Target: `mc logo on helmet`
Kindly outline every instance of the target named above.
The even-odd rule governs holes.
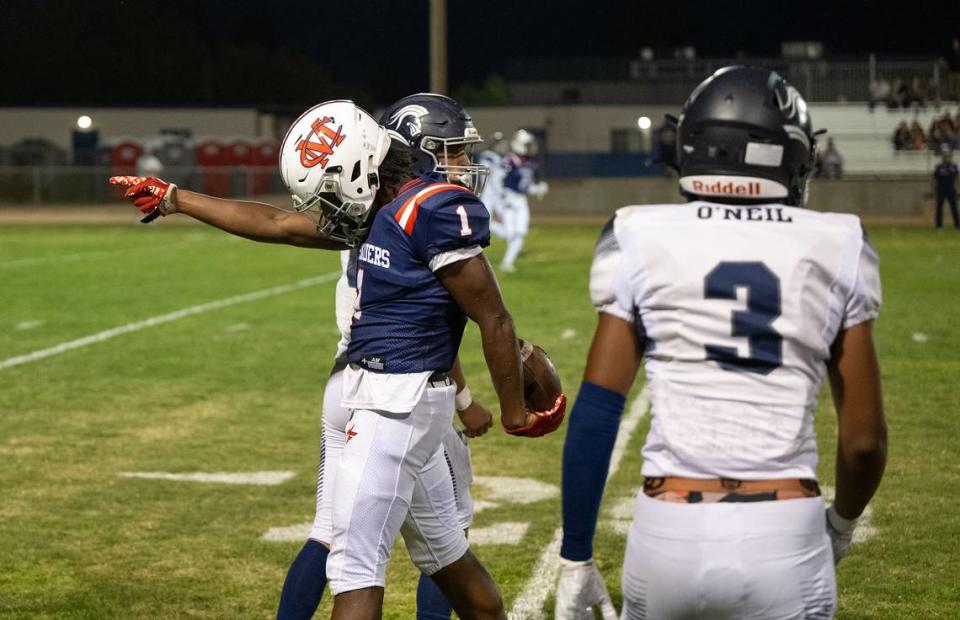
[[[317,165],[324,169],[329,160],[329,156],[333,154],[334,148],[340,145],[346,137],[342,132],[342,124],[334,130],[327,125],[335,120],[331,117],[325,116],[320,119],[316,119],[311,125],[311,133],[304,139],[299,141],[295,148],[300,152],[300,163],[306,168],[311,168]]]

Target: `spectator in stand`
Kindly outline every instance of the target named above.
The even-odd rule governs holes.
[[[910,150],[914,150],[921,151],[925,149],[926,141],[926,137],[920,123],[915,119],[910,126],[911,141],[910,144]]]
[[[932,79],[928,80],[925,98],[926,101],[932,103],[934,108],[938,110],[941,108],[941,91],[939,83]]]
[[[943,146],[953,148],[957,141],[957,133],[949,113],[946,113],[939,118],[934,118],[931,122],[930,128],[928,134],[929,149],[939,153]]]
[[[891,94],[891,85],[889,81],[885,79],[882,75],[878,75],[877,78],[871,81],[869,87],[869,108],[872,112],[877,104],[888,105]]]
[[[943,228],[943,202],[948,201],[955,228],[960,230],[960,218],[957,207],[958,179],[958,166],[952,162],[952,150],[944,145],[942,149],[942,162],[936,166],[933,174],[936,199],[935,228]]]
[[[828,138],[826,148],[817,152],[817,176],[821,176],[829,179],[838,179],[842,177],[844,159],[836,147],[833,138]]]
[[[895,130],[892,140],[894,148],[896,151],[911,150],[911,133],[906,121],[901,121]]]
[[[924,90],[920,78],[915,76],[911,79],[908,97],[904,107],[916,106],[921,108],[925,107]]]
[[[947,99],[951,99],[954,101],[960,101],[960,39],[954,38],[952,42],[951,48],[947,55],[947,62],[949,69],[949,77]]]
[[[934,118],[931,121],[927,131],[927,142],[929,150],[938,152],[943,141],[943,137],[940,125],[940,119]]]
[[[893,109],[901,107],[907,107],[909,99],[909,88],[900,78],[896,78],[892,87],[892,94],[887,107]]]

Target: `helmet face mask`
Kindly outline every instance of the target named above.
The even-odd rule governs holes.
[[[373,213],[371,206],[364,202],[351,200],[344,192],[339,181],[339,169],[324,173],[315,193],[305,199],[293,196],[294,208],[299,212],[315,212],[320,214],[317,230],[320,236],[343,243],[349,247],[355,247],[361,243],[369,231]],[[374,186],[379,190],[379,182]]]
[[[473,163],[464,164],[452,163],[466,154],[468,159],[474,145],[482,143],[482,138],[465,110],[452,98],[432,93],[419,93],[401,99],[386,109],[379,120],[394,141],[409,148],[413,157],[413,172],[417,177],[432,172],[439,174],[449,182],[464,186],[476,193],[481,192],[489,171],[486,166]]]
[[[322,103],[308,110],[293,123],[282,143],[280,155],[281,176],[291,194],[295,209],[300,212],[319,213],[318,235],[354,247],[363,241],[369,229],[373,203],[380,185],[378,170],[390,147],[390,138],[385,130],[366,112],[350,101],[340,100]]]
[[[681,192],[688,197],[707,198],[723,202],[777,202],[802,207],[806,202],[808,181],[813,170],[816,142],[806,103],[798,91],[775,72],[757,67],[734,66],[722,68],[696,87],[684,105],[677,126],[677,164],[679,169]]]

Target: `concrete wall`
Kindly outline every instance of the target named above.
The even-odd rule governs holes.
[[[43,137],[68,150],[76,120],[82,113],[92,116],[102,141],[125,136],[144,138],[157,135],[164,128],[189,129],[195,137],[211,136],[253,138],[282,137],[289,120],[252,109],[214,109],[0,108],[0,146],[8,147],[26,137]],[[488,137],[498,130],[508,135],[520,127],[544,129],[548,148],[552,152],[585,153],[609,153],[611,146],[611,131],[615,129],[638,131],[637,120],[640,116],[650,117],[653,130],[661,125],[666,113],[678,114],[678,106],[612,105],[553,105],[541,106],[470,107],[470,111],[480,132]],[[933,116],[943,112],[931,110],[896,113],[880,110],[871,114],[863,104],[815,104],[810,107],[815,127],[827,127],[846,158],[846,172],[853,174],[909,174],[928,175],[937,158],[926,152],[895,153],[890,143],[893,127],[900,121],[917,119],[926,127]],[[653,136],[648,130],[647,140]]]
[[[630,129],[638,131],[637,121],[640,116],[647,116],[651,118],[654,129],[661,125],[665,114],[678,112],[677,107],[667,106],[606,105],[558,105],[547,106],[470,107],[469,111],[482,135],[489,137],[495,131],[501,131],[508,135],[520,128],[541,128],[546,130],[547,146],[550,151],[577,152],[609,152],[611,147],[611,129]]]
[[[812,182],[809,206],[818,210],[853,213],[868,217],[919,218],[924,216],[930,197],[931,186],[929,180],[913,178],[885,178],[873,180],[860,179],[816,180]],[[679,193],[676,180],[670,178],[622,179],[586,179],[550,181],[550,192],[543,201],[531,200],[532,213],[593,216],[611,214],[618,208],[625,205],[675,203],[683,200]]]

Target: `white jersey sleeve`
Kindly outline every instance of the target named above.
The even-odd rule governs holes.
[[[350,341],[352,319],[357,295],[356,287],[351,286],[349,273],[352,267],[355,271],[355,258],[351,258],[352,250],[345,250],[340,252],[341,266],[341,275],[336,284],[335,305],[336,323],[341,335],[337,347],[336,362],[345,361]]]
[[[618,295],[618,291],[625,294],[627,290],[619,278],[622,274],[623,253],[617,240],[615,232],[616,215],[604,227],[596,243],[590,276],[590,290],[591,300],[597,312],[608,314],[632,323],[635,321],[635,307],[629,295]]]
[[[848,328],[869,320],[875,320],[878,316],[882,298],[879,271],[879,256],[874,248],[864,234],[860,253],[857,272],[851,293],[845,307],[843,327]]]

